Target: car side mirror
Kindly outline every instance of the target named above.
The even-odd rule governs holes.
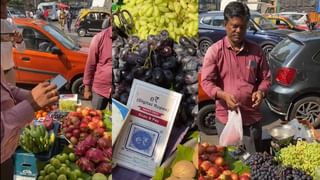
[[[51,48],[51,53],[53,54],[62,55],[63,54],[62,51],[57,47],[55,46]]]

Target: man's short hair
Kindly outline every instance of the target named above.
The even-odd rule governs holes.
[[[249,21],[250,17],[250,11],[247,5],[243,3],[234,1],[235,2],[231,2],[225,7],[224,14],[224,18],[225,22],[228,22],[228,20],[234,17],[238,17],[243,18],[247,21]]]

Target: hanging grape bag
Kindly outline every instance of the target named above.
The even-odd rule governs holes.
[[[238,107],[237,111],[232,111],[228,110],[228,120],[220,136],[219,141],[219,145],[224,146],[234,145],[237,146],[242,144],[243,134],[242,119],[240,110]]]

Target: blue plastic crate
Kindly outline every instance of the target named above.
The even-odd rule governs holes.
[[[33,177],[37,177],[38,173],[36,165],[36,158],[34,154],[33,153],[29,153],[25,151],[21,148],[18,148],[14,156],[15,158],[15,175],[20,176]]]

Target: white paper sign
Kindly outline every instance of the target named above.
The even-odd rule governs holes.
[[[159,166],[164,155],[168,141],[174,122],[175,118],[182,96],[180,93],[172,91],[135,79],[132,86],[128,100],[127,107],[131,109],[130,114],[125,125],[116,145],[113,157],[113,161],[119,165],[149,176],[153,176],[155,172],[155,168]]]
[[[112,99],[112,144],[113,146],[117,139],[125,122],[129,114],[129,109],[124,105],[118,101],[114,99]]]

